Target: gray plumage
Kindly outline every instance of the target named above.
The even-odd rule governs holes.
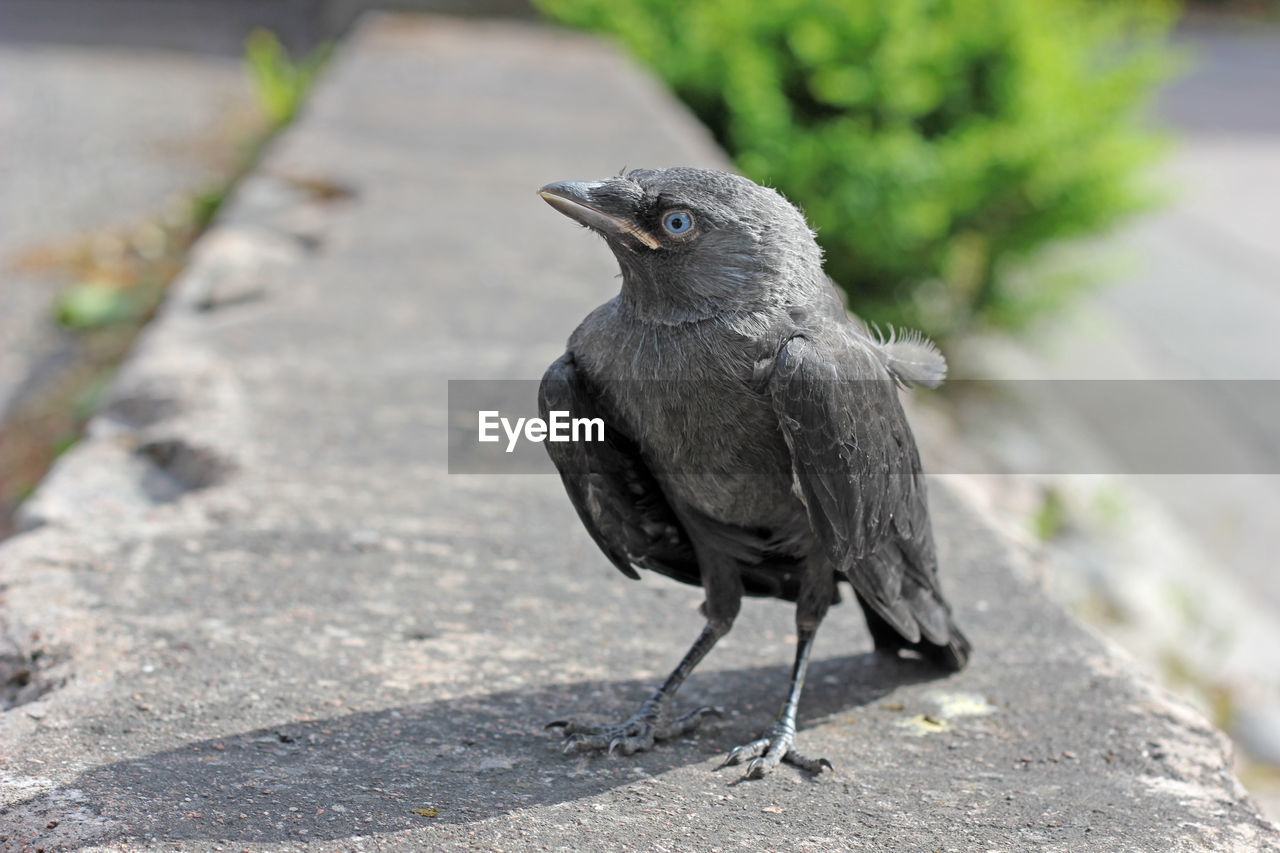
[[[540,191],[547,203],[603,235],[622,268],[621,294],[593,311],[571,335],[566,353],[545,373],[539,407],[605,419],[607,442],[546,444],[587,531],[619,570],[634,578],[638,566],[705,588],[707,628],[680,666],[636,715],[619,726],[586,726],[564,722],[568,749],[643,750],[662,737],[691,730],[710,708],[668,721],[666,703],[705,652],[730,629],[744,593],[797,601],[798,652],[791,688],[777,723],[759,740],[734,750],[727,763],[751,759],[747,775],[762,776],[784,759],[813,771],[825,766],[794,751],[795,711],[812,640],[842,580],[852,585],[879,650],[911,649],[948,670],[963,667],[970,649],[938,587],[936,558],[918,452],[897,395],[899,386],[939,384],[946,364],[935,346],[917,333],[880,335],[851,319],[822,267],[821,252],[802,214],[776,192],[733,174],[689,168],[635,171],[605,181],[552,183]]]

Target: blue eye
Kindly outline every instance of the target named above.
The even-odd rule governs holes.
[[[691,214],[686,211],[674,211],[665,214],[662,220],[662,224],[665,230],[672,234],[683,234],[688,232],[692,228],[693,222]]]

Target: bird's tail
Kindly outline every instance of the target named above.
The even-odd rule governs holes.
[[[924,640],[916,646],[916,650],[925,658],[940,668],[953,672],[961,670],[967,664],[971,651],[971,645],[963,633],[952,623],[950,641],[944,645],[937,644]]]
[[[955,625],[949,615],[944,616],[948,629],[946,643],[934,642],[922,636],[916,642],[908,641],[858,593],[857,598],[862,608],[877,651],[892,653],[904,648],[913,651],[929,662],[942,669],[953,672],[958,671],[967,664],[971,651],[971,646],[967,638]]]

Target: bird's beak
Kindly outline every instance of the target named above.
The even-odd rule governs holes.
[[[607,183],[600,181],[561,181],[544,186],[537,193],[555,209],[575,220],[608,236],[630,236],[652,249],[659,249],[659,241],[646,231],[624,217],[605,212],[598,201],[593,200],[592,193]]]

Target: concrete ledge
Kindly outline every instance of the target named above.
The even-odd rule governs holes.
[[[0,547],[4,676],[20,680],[0,721],[0,849],[430,849],[468,845],[486,849],[821,849],[1280,850],[1279,838],[1231,776],[1224,737],[1150,684],[1039,594],[1016,555],[941,481],[933,492],[947,582],[978,652],[969,670],[944,680],[910,662],[877,661],[856,610],[842,606],[825,624],[802,710],[802,741],[840,771],[815,780],[784,770],[757,784],[714,769],[724,753],[765,726],[782,694],[791,654],[791,608],[756,600],[681,693],[681,701],[733,708],[718,730],[629,758],[564,758],[540,724],[563,714],[620,715],[678,658],[700,626],[696,591],[653,578],[628,583],[594,550],[553,477],[448,476],[444,470],[445,380],[537,377],[584,312],[613,293],[613,261],[597,240],[571,234],[532,192],[549,179],[608,175],[622,166],[724,163],[704,133],[644,75],[598,42],[531,26],[385,17],[370,20],[345,47],[307,112],[240,192],[129,365],[87,440],[64,458],[30,505],[27,532]],[[334,201],[306,191],[319,180],[352,187],[355,196]]]

